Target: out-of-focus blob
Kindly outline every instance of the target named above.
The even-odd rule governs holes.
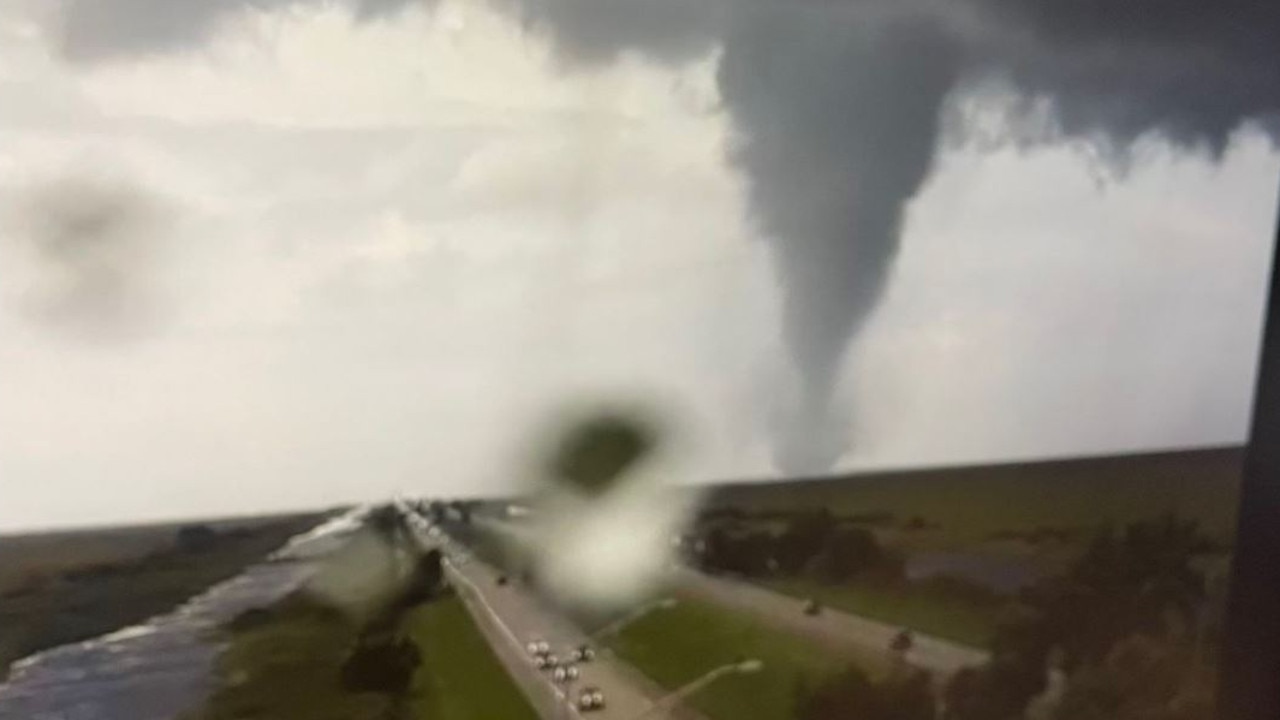
[[[401,532],[394,509],[379,508],[364,512],[360,528],[345,531],[346,539],[342,545],[324,558],[316,572],[302,590],[313,599],[337,609],[355,619],[368,619],[387,606],[404,587],[414,570],[417,557],[414,544],[396,535]]]
[[[171,231],[170,207],[157,196],[122,179],[99,175],[65,176],[33,186],[16,197],[8,210],[0,236],[4,240],[5,300],[10,307],[47,326],[91,339],[116,339],[144,334],[158,321],[160,308],[159,255],[166,235]]]
[[[640,418],[614,413],[606,413],[588,419],[580,425],[571,428],[553,455],[548,475],[554,481],[564,483],[586,494],[594,496],[607,491],[614,483],[623,477],[627,469],[642,459],[654,449],[656,438],[653,430]]]
[[[664,442],[660,425],[638,411],[592,413],[566,429],[546,465],[527,530],[518,525],[512,530],[531,553],[531,562],[540,585],[557,601],[583,611],[608,613],[629,607],[656,591],[672,558],[673,539],[687,523],[696,504],[695,494],[687,487],[676,487],[670,463],[663,462],[670,443]]]

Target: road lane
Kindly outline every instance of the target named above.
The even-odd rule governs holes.
[[[840,650],[891,658],[890,642],[903,628],[853,614],[825,607],[817,617],[803,613],[804,601],[745,582],[714,577],[683,566],[672,566],[669,582],[680,591],[713,603],[745,612],[772,626]],[[903,659],[912,666],[928,671],[941,681],[963,668],[983,665],[989,658],[988,652],[913,631],[913,647]],[[509,522],[485,519],[480,524],[484,529],[504,534],[516,542],[527,542],[528,529]]]
[[[838,649],[864,653],[870,652],[891,655],[890,644],[902,628],[859,616],[827,608],[814,616],[804,614],[805,601],[748,583],[711,576],[685,568],[677,568],[672,571],[673,580],[681,590],[695,597],[750,614],[773,626]],[[987,652],[913,632],[913,646],[904,658],[907,663],[945,679],[960,669],[984,664],[990,658]]]
[[[497,628],[490,638],[503,640],[493,647],[510,670],[514,665],[517,680],[546,720],[631,720],[648,710],[664,691],[655,684],[637,682],[637,672],[606,653],[598,653],[594,661],[579,664],[580,678],[568,686],[556,686],[545,671],[537,670],[525,647],[532,640],[546,640],[557,655],[564,658],[570,649],[588,641],[586,634],[553,608],[512,579],[505,585],[498,585],[498,571],[470,555],[464,547],[442,534],[430,537],[426,521],[414,514],[411,521],[420,540],[426,546],[439,546],[449,559],[444,564],[451,581],[482,627]],[[581,688],[594,686],[600,689],[606,698],[606,706],[599,710],[580,712],[572,702]],[[672,712],[654,712],[645,716],[647,720],[697,720],[701,717],[685,708]],[[554,694],[555,703],[547,702],[548,692]],[[547,715],[552,705],[559,705],[554,714]]]

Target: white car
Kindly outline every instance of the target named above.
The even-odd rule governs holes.
[[[553,679],[558,683],[564,683],[578,679],[580,674],[578,668],[574,665],[563,665],[555,668],[553,672]]]
[[[605,704],[605,699],[603,694],[599,688],[593,687],[582,688],[579,694],[577,703],[580,710],[587,711],[602,709]]]
[[[595,655],[595,651],[590,646],[583,644],[572,650],[569,655],[572,662],[588,662],[594,659]]]
[[[550,652],[550,645],[545,641],[536,639],[531,641],[526,645],[526,649],[531,656],[545,655]]]

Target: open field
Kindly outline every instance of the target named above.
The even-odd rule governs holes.
[[[713,720],[791,720],[798,687],[815,684],[855,661],[878,672],[883,670],[877,659],[842,657],[784,632],[772,630],[743,615],[703,602],[683,598],[674,608],[654,612],[623,630],[610,644],[614,652],[665,688],[675,689],[724,664],[750,658],[762,660],[765,668],[756,674],[725,676],[690,699],[689,704]]]
[[[202,709],[189,715],[185,720],[227,720],[247,718],[374,720],[386,716],[390,703],[382,696],[344,693],[338,681],[341,664],[357,638],[358,628],[338,614],[326,612],[293,596],[270,609],[270,620],[254,626],[228,631],[227,644],[217,660],[217,687]]]
[[[824,507],[839,515],[879,519],[883,525],[900,527],[916,517],[936,531],[920,533],[943,545],[997,540],[1002,533],[1094,527],[1105,522],[1123,523],[1167,512],[1198,521],[1204,530],[1225,545],[1233,540],[1243,458],[1242,448],[1218,449],[971,467],[873,473],[821,479],[723,485],[712,494],[708,504],[714,508],[737,508],[749,513],[772,513]]]
[[[172,547],[177,532],[183,527],[200,524],[221,532],[253,529],[295,517],[315,517],[316,513],[282,515],[200,519],[174,522],[12,534],[0,534],[0,595],[13,588],[79,568],[130,561]]]
[[[859,616],[897,626],[911,628],[922,633],[977,648],[985,648],[991,643],[1001,611],[1000,606],[994,603],[964,602],[954,597],[924,588],[878,586],[866,583],[826,584],[800,578],[787,578],[761,583],[767,588],[799,598],[812,598],[827,606]]]
[[[459,599],[449,597],[416,609],[406,619],[407,629],[423,653],[423,664],[415,681],[414,717],[426,720],[488,720],[492,718],[507,720],[536,720],[537,715],[496,658]]]
[[[448,595],[413,610],[404,618],[402,628],[418,645],[423,661],[416,671],[407,694],[396,701],[387,695],[346,691],[340,681],[341,668],[358,635],[360,629],[339,616],[293,597],[271,608],[269,620],[229,631],[227,644],[218,661],[219,685],[206,705],[185,720],[383,720],[391,716],[407,720],[536,720],[536,715],[494,657],[459,600]]]
[[[11,584],[0,596],[0,677],[14,660],[46,648],[87,639],[137,623],[168,610],[210,586],[234,575],[320,520],[318,515],[291,516],[209,524],[214,534],[203,539],[200,547],[183,547],[178,542],[179,526],[157,526],[7,538],[0,543],[8,554],[17,555],[24,546],[32,551],[32,557],[49,561],[48,567],[24,559],[25,581]]]

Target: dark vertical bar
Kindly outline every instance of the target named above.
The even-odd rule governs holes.
[[[1280,282],[1280,226],[1277,227],[1277,246],[1273,246],[1272,273],[1249,445],[1245,455],[1238,527],[1222,653],[1219,698],[1220,720],[1280,720]]]

